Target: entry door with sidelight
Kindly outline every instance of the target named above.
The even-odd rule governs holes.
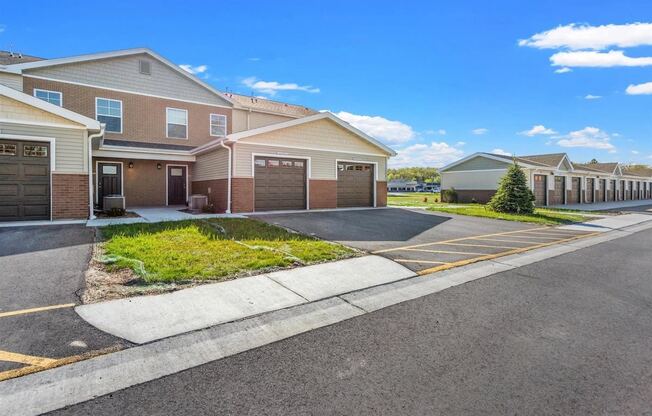
[[[122,195],[122,163],[104,162],[99,162],[97,168],[97,181],[98,185],[97,196],[98,208],[103,209],[103,200],[104,196],[115,195]]]
[[[187,203],[186,192],[186,176],[187,172],[185,166],[168,166],[167,197],[167,205],[184,205]]]

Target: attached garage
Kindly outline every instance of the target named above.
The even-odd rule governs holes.
[[[553,205],[559,205],[564,204],[564,195],[566,191],[566,178],[563,176],[555,176],[555,188],[553,193],[553,197],[551,203]]]
[[[594,181],[596,180],[592,178],[588,178],[587,177],[586,182],[585,200],[587,203],[591,203],[595,202],[595,186]]]
[[[306,199],[307,191],[307,160],[279,157],[268,157],[256,156],[254,162],[254,189],[255,211],[292,210],[307,209]]]
[[[547,175],[534,175],[534,186],[535,204],[538,206],[546,206],[547,179]]]
[[[616,187],[617,181],[615,180],[611,180],[610,183],[610,190],[608,193],[608,200],[611,201],[615,201],[616,199]]]
[[[572,180],[571,199],[570,203],[581,203],[581,179],[578,177],[573,177]]]
[[[599,186],[598,193],[597,202],[604,202],[606,199],[606,180],[604,179],[600,179],[599,182]]]
[[[337,171],[337,208],[348,207],[373,207],[374,195],[374,165],[354,162],[338,162]]]
[[[50,147],[48,142],[35,142],[0,140],[0,221],[43,220],[50,220]]]

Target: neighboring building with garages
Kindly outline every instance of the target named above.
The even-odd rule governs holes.
[[[500,180],[514,161],[523,169],[528,179],[529,185],[535,196],[537,206],[542,206],[644,199],[652,199],[652,169],[642,167],[629,168],[618,163],[593,163],[587,164],[573,163],[565,153],[523,156],[508,156],[481,152],[476,153],[450,164],[440,169],[442,190],[455,189],[459,202],[488,202],[496,191]]]
[[[221,92],[149,49],[141,48],[54,59],[44,59],[0,51],[0,221],[87,218],[103,206],[104,197],[109,195],[127,208],[149,206],[185,206],[194,194],[204,195],[216,212],[242,212],[349,207],[378,207],[386,205],[386,169],[388,158],[396,154],[393,150],[332,114],[292,104]]]

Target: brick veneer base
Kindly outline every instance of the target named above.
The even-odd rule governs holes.
[[[52,174],[52,213],[53,219],[87,219],[89,210],[88,175],[84,174]]]
[[[376,184],[376,206],[379,207],[383,207],[387,206],[387,183],[384,181],[377,181]]]
[[[192,194],[199,194],[208,196],[208,200],[209,204],[213,204],[216,212],[225,212],[227,208],[228,188],[228,179],[216,179],[214,180],[196,181],[192,183]]]
[[[254,178],[232,178],[232,212],[236,213],[241,212],[254,212]]]
[[[310,209],[323,209],[336,208],[337,200],[337,180],[310,180],[309,201]]]
[[[458,197],[458,202],[463,203],[469,203],[474,201],[480,203],[487,203],[496,192],[496,190],[459,190],[455,189]]]

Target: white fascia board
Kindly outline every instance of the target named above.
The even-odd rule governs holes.
[[[390,156],[395,156],[396,152],[392,149],[337,117],[331,113],[325,112],[308,116],[262,127],[231,134],[226,137],[230,140],[237,141],[241,139],[291,127],[316,121],[324,119],[328,119],[336,123],[349,131],[374,145],[382,150]]]
[[[570,170],[568,171],[572,172],[574,169],[574,167],[570,159],[569,159],[567,154],[564,154],[564,155],[557,166],[556,170],[558,170],[559,171],[565,159],[567,161],[570,166]]]
[[[233,143],[233,141],[226,138],[227,137],[221,137],[223,138],[216,139],[195,148],[190,151],[190,155],[191,154],[195,155],[205,153],[216,148],[222,148],[220,143]]]
[[[105,146],[91,152],[93,157],[105,157],[127,159],[140,159],[157,160],[180,161],[185,161],[194,162],[196,159],[195,155],[191,154],[188,152],[174,152],[151,149],[147,149],[135,148],[125,149],[119,146]]]
[[[220,92],[194,75],[182,69],[182,68],[153,51],[147,48],[133,48],[129,49],[121,50],[82,55],[70,57],[50,59],[39,61],[11,65],[9,70],[15,73],[21,73],[25,70],[40,68],[51,66],[82,62],[119,57],[141,54],[146,54],[166,65],[185,77],[200,85],[232,105],[234,104],[230,99]]]
[[[0,84],[0,94],[9,98],[53,114],[85,126],[88,130],[95,131],[100,131],[101,127],[98,121],[61,107],[8,87]]]

